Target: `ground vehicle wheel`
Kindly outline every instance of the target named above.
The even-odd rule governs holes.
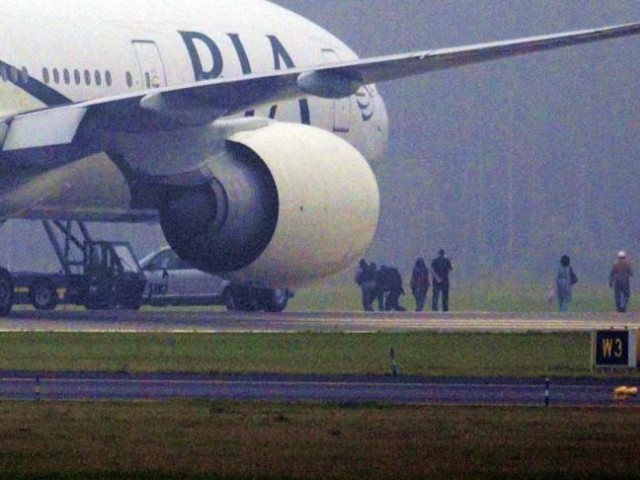
[[[56,288],[50,280],[46,279],[36,280],[33,285],[31,285],[29,293],[30,300],[33,306],[38,310],[53,310],[57,305],[59,300]]]
[[[8,315],[13,307],[14,295],[14,287],[12,278],[10,273],[4,268],[0,268],[0,315]]]
[[[284,311],[287,305],[289,297],[289,292],[285,289],[275,289],[269,291],[265,299],[264,309],[268,312],[280,312]]]

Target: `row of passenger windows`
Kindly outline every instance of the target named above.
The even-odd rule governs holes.
[[[24,66],[20,71],[15,67],[10,67],[6,65],[0,65],[0,80],[4,82],[11,81],[15,83],[27,83],[29,79],[28,69]]]
[[[103,72],[96,70],[92,72],[88,70],[81,71],[77,69],[72,71],[66,68],[61,70],[54,68],[51,70],[45,67],[42,71],[42,77],[45,84],[59,84],[63,83],[69,85],[73,83],[77,85],[83,84],[87,86],[94,85],[111,87],[113,84],[113,77],[109,70]],[[29,80],[29,73],[26,67],[19,69],[5,65],[0,65],[0,81],[26,84]],[[132,73],[126,72],[126,83],[129,88],[132,88],[134,83]]]
[[[73,82],[77,85],[81,85],[83,83],[88,86],[94,84],[97,86],[102,86],[103,82],[108,87],[112,86],[113,80],[110,71],[102,72],[96,69],[93,73],[86,69],[82,74],[78,69],[73,70],[73,72],[66,68],[62,70],[54,67],[50,72],[48,68],[43,68],[42,73],[43,80],[45,84],[55,83],[56,84],[64,83],[68,85]]]

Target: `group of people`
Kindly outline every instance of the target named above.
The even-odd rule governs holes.
[[[399,304],[400,296],[405,294],[403,286],[401,274],[397,268],[384,265],[378,268],[375,262],[368,263],[363,259],[361,259],[358,266],[355,277],[355,281],[361,289],[362,295],[362,306],[365,311],[374,311],[373,303],[377,300],[378,310],[383,311],[405,311],[406,309]]]
[[[405,294],[401,274],[396,267],[381,266],[379,270],[374,262],[368,264],[365,259],[361,259],[355,277],[355,282],[359,285],[362,295],[362,306],[365,311],[374,311],[373,304],[376,299],[379,311],[406,311],[399,302],[401,296]],[[451,262],[446,256],[445,251],[441,249],[429,268],[422,257],[417,259],[413,268],[410,287],[416,303],[415,311],[420,312],[424,310],[429,288],[433,285],[432,302],[432,310],[437,312],[442,297],[442,311],[449,311],[449,273],[453,270]]]
[[[617,312],[623,313],[627,311],[630,297],[630,280],[633,274],[632,266],[624,251],[619,251],[616,260],[612,266],[609,277],[609,287],[613,289],[615,303]],[[569,256],[563,255],[560,259],[560,264],[556,273],[554,286],[550,298],[556,297],[559,310],[563,312],[567,311],[572,298],[573,287],[578,281],[577,276],[573,270]]]
[[[361,289],[363,310],[373,312],[376,300],[379,311],[406,311],[400,304],[400,297],[405,294],[402,277],[397,268],[383,265],[379,269],[375,263],[367,263],[365,259],[361,259],[355,276],[355,281]],[[442,311],[447,312],[449,308],[449,275],[454,267],[442,248],[429,267],[422,256],[416,260],[412,272],[410,286],[415,302],[415,311],[420,312],[424,310],[429,289],[433,286],[432,297],[432,310],[437,312],[442,298]],[[619,251],[616,260],[612,266],[609,277],[609,286],[613,289],[616,310],[622,313],[627,311],[630,297],[630,282],[633,272],[631,263],[624,251]],[[559,311],[566,312],[572,299],[573,289],[578,280],[568,255],[562,255],[556,273],[554,285],[548,299],[557,298]]]

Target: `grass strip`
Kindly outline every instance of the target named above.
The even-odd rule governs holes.
[[[0,403],[0,477],[5,478],[180,478],[261,478],[340,479],[361,478],[382,479],[413,478],[627,478],[637,475],[640,464],[637,433],[640,428],[640,416],[635,408],[603,408],[479,407],[277,404],[242,402],[175,401],[156,403]]]
[[[590,335],[586,333],[529,333],[525,334],[451,333],[426,332],[345,334],[341,333],[247,334],[239,333],[205,334],[132,333],[26,333],[0,333],[0,370],[58,371],[153,372],[318,374],[323,375],[376,375],[389,374],[391,370],[390,349],[394,348],[398,372],[403,375],[446,376],[500,376],[521,377],[544,376],[590,376]]]

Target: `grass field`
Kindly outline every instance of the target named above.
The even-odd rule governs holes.
[[[384,375],[390,372],[389,349],[394,348],[399,374],[433,376],[590,376],[590,337],[589,333],[529,334],[436,333],[421,332],[417,333],[378,333],[356,334],[332,333],[254,334],[72,333],[0,333],[0,370],[144,372],[264,373],[341,375],[350,374]]]
[[[281,478],[321,479],[494,478],[636,478],[640,467],[639,442],[640,419],[637,410],[622,407],[561,409],[538,407],[391,407],[371,405],[330,405],[176,401],[157,403],[0,403],[0,478],[8,478],[185,478],[264,479]]]

